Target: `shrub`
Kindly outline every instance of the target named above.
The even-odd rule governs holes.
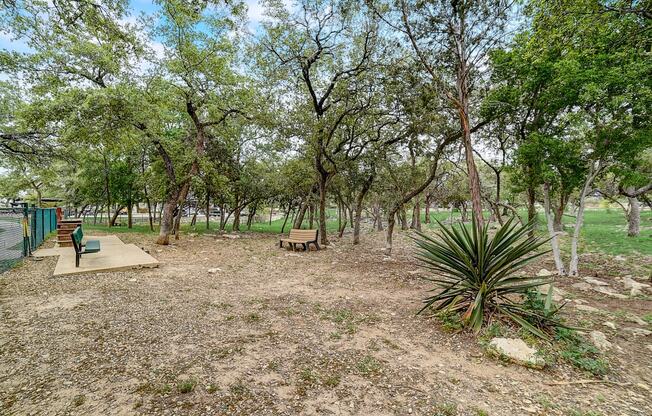
[[[543,329],[560,325],[554,316],[558,310],[550,302],[551,292],[544,306],[544,311],[533,309],[525,302],[518,301],[514,295],[525,295],[528,290],[550,282],[550,279],[528,276],[515,276],[516,272],[532,260],[548,252],[537,250],[548,241],[529,235],[535,223],[520,225],[512,218],[496,231],[493,237],[489,236],[488,225],[479,227],[475,217],[469,229],[463,225],[447,227],[438,221],[441,230],[438,234],[439,240],[421,233],[415,239],[418,248],[417,257],[427,269],[437,274],[427,279],[435,283],[437,293],[424,300],[425,305],[418,313],[431,308],[439,312],[460,314],[463,325],[478,333],[489,316],[496,314],[508,318],[540,338],[551,339]]]

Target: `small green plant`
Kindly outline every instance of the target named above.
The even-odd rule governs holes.
[[[454,403],[446,403],[442,404],[439,404],[435,412],[435,416],[454,416],[458,414],[457,405]]]
[[[169,393],[172,389],[172,387],[168,384],[167,383],[159,386],[156,390],[156,391],[158,394],[163,395]]]
[[[470,229],[463,225],[449,227],[439,222],[438,240],[420,232],[415,240],[419,250],[417,256],[424,266],[437,274],[433,277],[428,279],[436,284],[437,293],[424,300],[425,305],[418,313],[430,308],[440,312],[460,314],[463,325],[479,332],[488,317],[496,313],[513,321],[538,337],[548,340],[550,336],[543,330],[560,325],[554,316],[557,310],[550,309],[549,314],[541,314],[514,300],[511,295],[525,293],[525,291],[551,282],[550,280],[529,276],[516,276],[515,273],[532,260],[548,252],[537,250],[547,241],[528,234],[534,227],[534,221],[519,226],[512,217],[490,237],[488,224],[481,228],[474,216]]]
[[[180,393],[185,394],[189,393],[193,391],[196,385],[196,381],[192,379],[188,379],[190,380],[185,380],[178,383],[177,385],[177,389]]]
[[[332,375],[325,377],[323,380],[323,384],[328,387],[332,388],[337,387],[340,383],[340,376],[338,375]]]
[[[299,377],[301,381],[307,384],[312,384],[316,383],[318,378],[316,373],[312,370],[308,368],[305,368],[300,372]]]
[[[251,314],[246,315],[245,320],[246,321],[251,323],[258,322],[261,320],[261,316],[256,313],[249,313]]]
[[[608,372],[608,366],[606,361],[601,357],[598,349],[579,335],[574,330],[565,328],[557,328],[555,338],[561,346],[559,354],[561,358],[578,368],[597,376],[604,375]]]
[[[84,404],[86,400],[86,397],[83,395],[78,395],[73,399],[72,403],[74,407],[78,407]]]
[[[652,325],[652,313],[648,313],[642,317],[643,320],[649,324]]]
[[[360,374],[367,376],[377,374],[381,372],[382,368],[382,364],[375,358],[373,356],[367,355],[360,360],[356,365],[356,369],[358,370]]]
[[[455,332],[460,331],[464,327],[463,323],[458,314],[453,313],[446,311],[437,314],[437,317],[442,325],[443,329],[449,332]]]

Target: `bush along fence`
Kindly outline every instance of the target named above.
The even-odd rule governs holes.
[[[38,248],[47,237],[51,233],[57,229],[57,217],[56,208],[40,208],[24,206],[18,206],[20,207],[0,208],[0,273],[5,271],[12,267],[23,258],[29,256],[31,252]]]

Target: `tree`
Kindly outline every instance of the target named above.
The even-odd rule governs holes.
[[[302,1],[297,12],[289,12],[282,8],[270,8],[270,14],[273,20],[264,24],[266,31],[265,36],[261,41],[266,51],[264,67],[272,68],[276,65],[283,70],[282,78],[291,79],[287,98],[293,98],[294,110],[304,114],[299,117],[306,125],[304,139],[316,169],[319,195],[319,225],[321,244],[328,244],[326,232],[326,208],[328,183],[338,170],[338,160],[349,159],[357,152],[353,144],[358,138],[357,133],[349,134],[342,128],[343,124],[370,109],[370,97],[374,89],[372,80],[368,78],[377,42],[377,25],[370,17],[361,13],[354,1],[321,1]]]
[[[472,204],[479,226],[483,225],[480,178],[475,164],[471,133],[477,130],[472,123],[472,112],[479,102],[475,103],[479,85],[482,79],[488,53],[504,40],[512,3],[500,1],[459,0],[427,2],[400,0],[395,10],[389,10],[384,20],[405,36],[412,48],[416,61],[428,77],[432,89],[448,106],[449,111],[458,119],[461,139],[464,147]],[[376,7],[375,10],[382,15],[385,7]]]

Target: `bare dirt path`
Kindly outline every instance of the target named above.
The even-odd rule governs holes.
[[[382,235],[368,235],[360,246],[352,247],[347,238],[320,252],[294,253],[278,248],[274,236],[247,234],[234,239],[209,236],[188,236],[168,247],[154,246],[147,235],[127,234],[119,236],[126,243],[137,243],[163,263],[158,269],[51,278],[55,260],[33,261],[0,276],[0,413],[9,415],[46,414],[116,414],[365,415],[583,415],[590,411],[606,415],[652,415],[652,357],[652,337],[607,333],[618,348],[610,355],[611,379],[627,385],[606,384],[551,386],[545,383],[586,379],[586,375],[564,364],[540,371],[503,363],[485,355],[473,336],[447,333],[435,319],[414,315],[429,286],[420,276],[404,235],[399,238],[397,253],[389,260],[381,254]],[[627,318],[620,310],[630,305],[639,315],[652,306],[650,300],[611,300],[596,293],[576,292],[588,304],[602,307],[620,326]],[[586,315],[584,320],[599,327],[606,317]],[[563,285],[570,292],[571,281]]]

